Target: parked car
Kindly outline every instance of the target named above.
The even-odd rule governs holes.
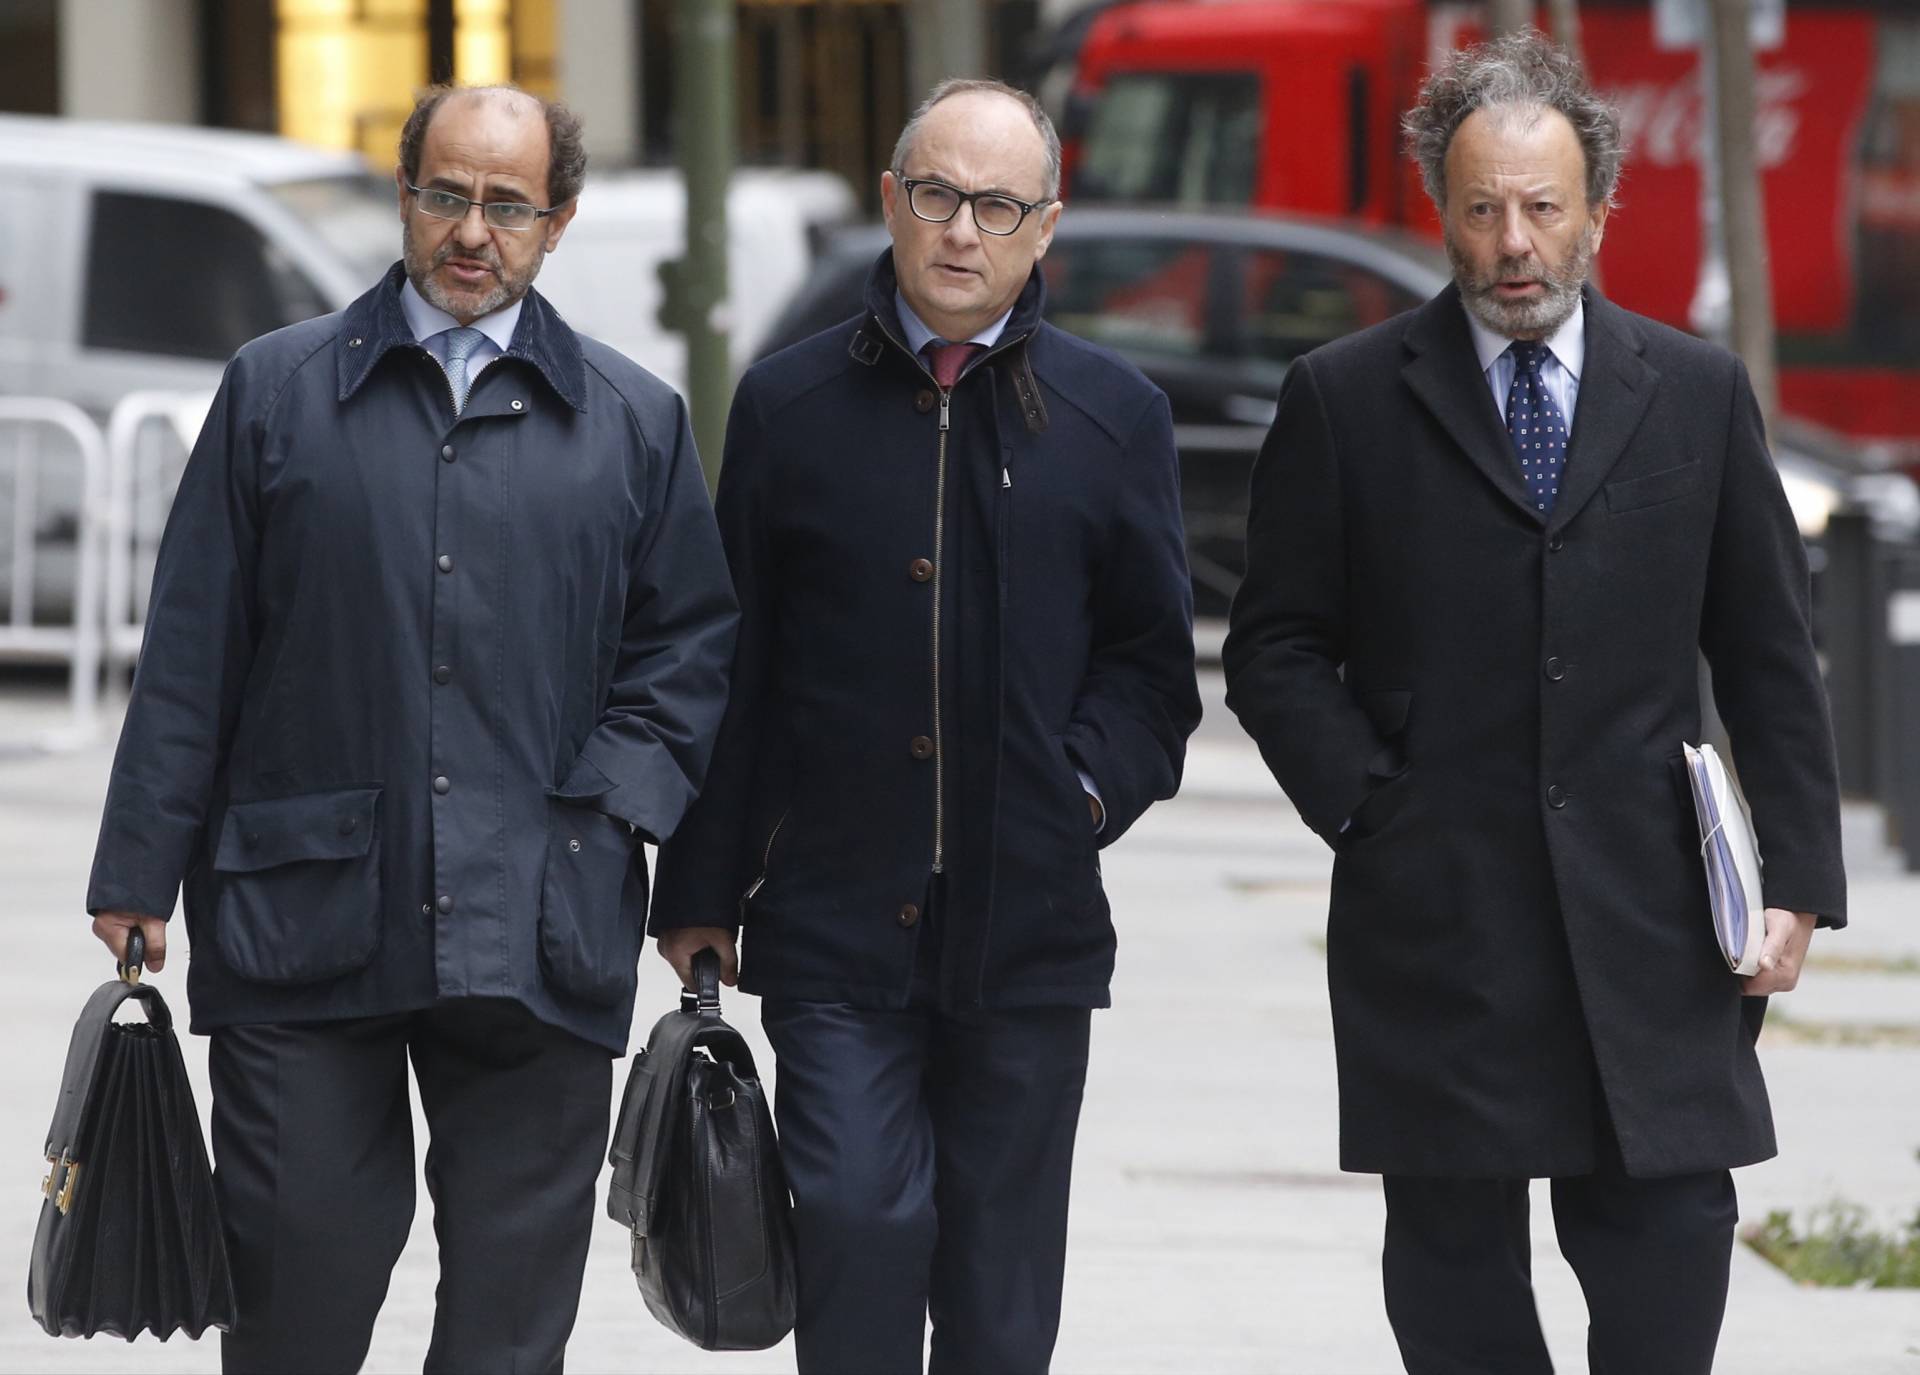
[[[1054,243],[1042,263],[1049,289],[1049,317],[1055,324],[1124,355],[1167,392],[1173,411],[1197,614],[1223,617],[1245,569],[1244,530],[1251,465],[1272,418],[1287,365],[1312,348],[1416,306],[1440,290],[1451,277],[1443,252],[1423,239],[1344,222],[1248,213],[1075,206],[1062,216]],[[1785,421],[1775,435],[1774,454],[1818,568],[1827,518],[1838,510],[1865,510],[1879,523],[1907,519],[1915,500],[1912,484],[1848,440]],[[809,280],[766,337],[761,357],[859,313],[865,274],[889,241],[883,226],[865,226],[830,237]]]

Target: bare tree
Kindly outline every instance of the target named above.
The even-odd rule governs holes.
[[[1584,66],[1584,57],[1582,44],[1577,0],[1544,0],[1551,36],[1567,50],[1574,60]]]
[[[1712,45],[1717,91],[1715,114],[1721,209],[1731,301],[1731,344],[1747,366],[1763,414],[1771,425],[1778,406],[1773,309],[1764,210],[1755,138],[1755,60],[1749,28],[1750,0],[1709,0],[1711,27],[1704,40]]]

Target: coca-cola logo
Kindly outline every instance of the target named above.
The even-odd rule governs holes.
[[[1644,82],[1610,87],[1607,92],[1618,108],[1628,161],[1669,167],[1698,162],[1705,114],[1701,84],[1697,74],[1670,83]],[[1800,127],[1797,100],[1809,89],[1809,79],[1797,68],[1779,67],[1758,72],[1756,82],[1756,152],[1762,170],[1781,166],[1792,157]]]

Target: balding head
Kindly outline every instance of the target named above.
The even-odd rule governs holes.
[[[581,120],[562,103],[546,100],[511,85],[464,87],[439,85],[422,92],[403,129],[399,144],[399,163],[409,180],[417,182],[427,133],[436,116],[453,107],[482,101],[510,119],[544,120],[546,127],[548,164],[544,175],[547,205],[558,206],[577,197],[583,184],[587,161]]]

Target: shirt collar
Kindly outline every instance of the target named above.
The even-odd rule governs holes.
[[[1577,301],[1573,312],[1557,331],[1544,341],[1548,350],[1574,380],[1579,381],[1584,362],[1584,301]],[[1466,314],[1481,371],[1486,373],[1514,341],[1493,331],[1466,309],[1463,298],[1462,307]]]
[[[929,328],[912,309],[903,295],[896,288],[894,300],[906,342],[912,353],[919,354],[930,341],[949,342]],[[964,342],[974,343],[990,348],[998,342],[1014,311],[1011,307],[1004,314]]]
[[[401,286],[400,301],[403,315],[416,340],[422,343],[433,336],[460,326],[460,322],[448,313],[428,302],[408,278]],[[524,296],[473,321],[471,327],[479,330],[504,354],[510,347],[524,302]]]

